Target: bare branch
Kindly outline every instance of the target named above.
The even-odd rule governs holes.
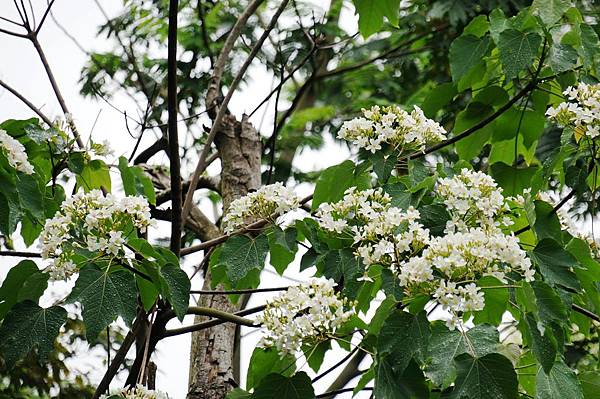
[[[0,256],[14,257],[31,258],[40,258],[42,257],[41,253],[32,252],[20,251],[4,250],[6,251],[0,251]]]
[[[51,9],[55,1],[56,0],[51,0],[48,4],[48,5],[44,14],[35,32],[37,34],[38,34],[42,27],[48,15],[51,11]]]
[[[177,111],[178,106],[177,101],[177,20],[179,0],[170,0],[169,5],[168,48],[168,62],[168,128],[170,168],[170,180],[172,209],[171,232],[170,249],[178,257],[181,247],[182,219],[181,215],[182,209],[182,196],[181,173],[178,132]]]
[[[285,291],[289,289],[289,285],[285,287],[278,287],[262,288],[250,289],[228,290],[191,290],[190,292],[191,294],[212,295],[234,295],[254,293],[273,292],[281,291]]]
[[[71,114],[68,108],[62,95],[48,61],[36,35],[29,36],[29,37],[35,48],[38,54],[43,65],[52,87],[56,97],[63,112],[70,126],[77,143],[80,148],[84,147],[82,140],[74,123],[72,119]]]
[[[12,94],[20,100],[25,104],[33,111],[49,126],[53,125],[52,121],[44,114],[41,111],[41,110],[34,105],[26,98],[22,95],[16,90],[0,79],[0,86],[1,86]]]
[[[268,26],[253,47],[250,53],[231,84],[227,93],[222,103],[219,107],[218,112],[210,131],[191,180],[191,187],[196,186],[199,177],[204,171],[207,165],[206,159],[211,149],[211,145],[220,127],[221,122],[227,111],[227,106],[246,71],[259,51],[270,32],[275,26],[279,17],[287,5],[290,0],[283,0],[273,16]],[[189,190],[187,194],[184,203],[182,214],[183,219],[187,218],[193,201],[193,191]]]
[[[23,38],[27,38],[29,37],[25,34],[23,34],[7,30],[0,28],[0,33],[3,33],[12,36]]]
[[[226,323],[227,321],[220,319],[213,319],[208,321],[184,327],[167,330],[163,333],[162,338],[166,338],[169,337],[202,330]],[[256,313],[263,311],[266,307],[265,304],[257,307],[247,309],[232,314],[238,316],[244,316]],[[253,327],[258,327],[257,325],[253,325]]]
[[[263,2],[265,0],[252,0],[239,17],[228,35],[226,40],[214,66],[206,97],[206,106],[212,106],[214,100],[218,95],[220,88],[220,83],[222,75],[229,60],[229,55],[232,50],[234,45],[242,31],[246,23],[249,18]]]

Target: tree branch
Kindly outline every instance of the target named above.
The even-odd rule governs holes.
[[[226,323],[227,321],[220,319],[213,319],[208,321],[192,325],[174,329],[166,330],[162,336],[164,338],[183,334],[202,330]],[[244,316],[256,313],[262,311],[266,308],[265,304],[257,307],[247,309],[232,314],[238,316]],[[253,325],[253,327],[258,327],[257,325]]]
[[[231,84],[223,101],[219,106],[217,114],[207,138],[191,180],[191,186],[195,187],[199,177],[204,171],[207,165],[206,160],[211,150],[211,145],[220,127],[221,122],[227,111],[227,106],[243,77],[246,71],[261,48],[264,42],[274,27],[279,17],[285,8],[289,0],[283,0],[273,16],[269,24],[261,36],[257,41]],[[193,191],[189,190],[187,194],[183,206],[182,217],[185,221],[189,213],[193,199]],[[207,106],[212,106],[209,102],[207,93]]]
[[[43,114],[39,108],[38,108],[16,90],[0,79],[0,86],[1,86],[12,94],[25,104],[43,120],[49,127],[53,125],[52,121],[44,114]]]
[[[36,35],[31,33],[28,37],[31,41],[35,48],[43,65],[57,99],[71,129],[77,143],[80,148],[84,147],[83,143],[75,124],[72,119],[72,115],[69,110],[62,95],[48,61]]]
[[[178,258],[181,247],[182,217],[181,218],[182,207],[182,192],[181,177],[177,123],[177,20],[179,0],[170,0],[169,5],[168,50],[168,129],[170,161],[170,181],[172,209],[171,232],[170,249]]]
[[[19,251],[15,251],[9,250],[7,251],[0,251],[0,256],[16,257],[31,258],[40,258],[42,257],[41,253],[31,252]]]
[[[599,316],[592,312],[575,304],[572,304],[572,309],[581,314],[595,321],[600,323],[600,316]]]
[[[190,292],[191,294],[212,295],[234,295],[254,293],[284,291],[288,290],[289,286],[285,287],[280,287],[262,288],[250,289],[228,290],[191,290]]]

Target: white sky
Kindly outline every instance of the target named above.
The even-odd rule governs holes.
[[[122,114],[103,102],[82,98],[79,93],[79,76],[87,57],[48,17],[40,35],[40,40],[67,104],[84,139],[88,138],[92,129],[94,141],[108,140],[115,151],[115,156],[128,155],[132,148],[134,140],[127,134]],[[29,41],[0,34],[0,78],[20,92],[52,119],[63,116],[35,50]],[[107,42],[104,37],[97,37],[96,30],[105,20],[93,0],[56,0],[53,10],[54,17],[88,50],[107,50],[112,48],[112,42]],[[158,365],[157,388],[167,392],[174,398],[184,398],[187,391],[190,334],[167,339],[159,343],[154,359]],[[239,115],[254,108],[257,104],[271,89],[272,76],[258,66],[249,70],[250,84],[233,96],[230,108]],[[303,171],[316,170],[344,161],[349,155],[347,149],[329,140],[322,151],[304,151],[295,162]],[[28,108],[8,92],[0,88],[0,121],[8,119],[23,119],[35,116]],[[242,372],[245,374],[251,352],[260,337],[260,332],[254,329],[243,328]],[[90,371],[94,383],[98,383],[105,370],[98,358],[89,353],[85,358],[78,359],[76,366]],[[294,281],[276,276],[270,267],[263,273],[262,286],[291,285]],[[129,115],[136,115],[135,108],[127,96],[117,96],[110,101],[121,110],[127,110]],[[17,19],[12,1],[3,0],[0,4],[0,16]],[[102,0],[103,7],[111,15],[115,15],[121,8],[122,0]],[[0,261],[0,276],[5,276],[7,270],[20,260],[3,257]],[[327,356],[323,369],[336,363],[346,352],[334,351]],[[298,272],[298,261],[285,274],[304,281],[311,275],[305,272],[302,276]],[[353,10],[346,10],[344,19],[350,26],[349,30],[356,31],[356,19],[353,15]],[[317,393],[322,393],[337,374],[333,373],[317,384]],[[45,0],[33,0],[35,14],[40,16],[45,8]],[[273,118],[273,102],[266,109],[264,127],[269,126]],[[199,262],[200,254],[186,258],[186,271],[190,271],[193,264]],[[265,295],[254,295],[249,306],[254,306],[264,303]],[[141,150],[154,141],[153,135],[148,134],[140,146]],[[263,117],[263,110],[257,112],[252,122],[257,126]],[[169,227],[165,222],[155,236],[166,235]],[[201,278],[193,278],[192,287],[198,289],[202,286]],[[120,180],[118,174],[113,176],[113,186],[119,190]],[[299,187],[298,192],[303,195],[309,193],[310,187]],[[50,287],[56,292],[65,290],[65,284]],[[78,345],[78,351],[88,353],[86,344]],[[153,162],[165,162],[165,157],[156,156]],[[193,318],[189,316],[184,322],[190,325]],[[180,324],[175,320],[168,327],[175,327]],[[279,109],[284,109],[286,103],[281,103]],[[11,26],[4,23],[0,27],[7,28]],[[184,171],[183,176],[189,176],[189,171]],[[130,126],[135,135],[135,126]],[[242,387],[246,379],[242,376]],[[117,381],[112,387],[120,386]],[[270,127],[264,130],[270,134]],[[207,214],[212,212],[209,207]]]

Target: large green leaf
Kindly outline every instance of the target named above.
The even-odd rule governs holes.
[[[499,34],[498,46],[500,58],[507,80],[517,76],[519,72],[531,66],[540,46],[542,39],[536,32],[523,32],[513,29],[506,29]]]
[[[511,166],[501,162],[498,162],[491,165],[491,175],[504,190],[504,195],[518,195],[522,193],[524,189],[530,186],[531,181],[537,170],[537,167],[531,167],[519,168]]]
[[[15,362],[29,353],[32,349],[37,348],[38,358],[43,365],[52,349],[54,341],[58,335],[60,327],[66,322],[67,316],[66,310],[58,306],[53,306],[49,308],[42,308],[32,301],[28,300],[14,305],[4,320],[0,329],[0,350],[8,368],[12,368]]]
[[[530,252],[530,257],[539,268],[546,281],[553,285],[557,284],[574,289],[579,289],[580,285],[575,274],[571,269],[578,266],[578,262],[570,253],[564,250],[560,244],[549,238],[545,238],[537,244],[533,251]]]
[[[477,324],[487,323],[496,326],[500,324],[502,320],[502,316],[506,310],[509,300],[509,295],[508,288],[499,288],[504,284],[493,276],[483,276],[477,283],[484,295],[485,301],[484,309],[475,313],[474,322]],[[495,287],[486,289],[485,287]]]
[[[89,163],[85,164],[80,174],[77,175],[77,186],[82,187],[85,192],[92,191],[90,190],[104,188],[109,191],[111,190],[111,180],[108,166],[101,160],[95,159],[97,160],[91,160]]]
[[[14,304],[25,299],[29,299],[35,302],[43,292],[39,293],[40,289],[32,290],[31,284],[26,283],[31,280],[32,283],[40,280],[36,275],[41,275],[45,282],[44,290],[47,285],[47,274],[41,272],[33,261],[29,260],[24,260],[19,263],[10,269],[0,288],[0,320],[2,320]]]
[[[253,352],[248,367],[246,387],[248,390],[259,385],[263,378],[270,374],[274,373],[289,377],[295,372],[296,368],[295,364],[296,360],[294,356],[289,354],[281,357],[275,348],[267,348],[267,349],[256,347]]]
[[[578,54],[576,50],[571,45],[557,43],[553,43],[550,48],[548,57],[549,57],[548,61],[552,69],[555,73],[561,73],[571,69],[575,66],[577,62]]]
[[[277,398],[286,399],[314,399],[315,395],[311,380],[305,372],[299,372],[292,376],[288,377],[278,374],[272,373],[263,378],[261,382],[255,390],[252,396],[253,399],[273,399]]]
[[[478,325],[464,333],[457,330],[449,330],[441,322],[433,323],[431,336],[428,349],[428,356],[430,360],[425,369],[425,373],[435,384],[445,388],[449,386],[454,381],[456,374],[456,369],[453,361],[456,356],[467,353],[480,357],[497,352],[500,343],[498,331],[492,326],[483,324]]]
[[[169,263],[160,268],[160,272],[163,282],[161,292],[166,300],[171,304],[176,315],[181,322],[185,315],[189,305],[189,299],[191,284],[189,277],[179,266]]]
[[[380,30],[383,24],[384,15],[392,25],[397,26],[398,24],[398,16],[400,5],[400,0],[380,0],[376,2],[373,2],[369,0],[353,0],[356,10],[359,15],[359,30],[362,36],[366,38]]]
[[[222,246],[218,260],[218,264],[222,266],[226,269],[226,276],[234,288],[253,271],[260,271],[264,268],[267,254],[269,250],[268,239],[262,234],[256,237],[250,237],[246,235],[240,235],[229,238]]]
[[[600,373],[596,371],[587,371],[578,375],[585,399],[595,399],[600,391]]]
[[[148,199],[150,204],[156,204],[156,197],[154,187],[150,179],[140,167],[136,166],[129,167],[126,158],[120,156],[118,166],[121,176],[124,190],[127,196],[141,195]]]
[[[279,226],[274,226],[268,234],[268,241],[270,253],[270,262],[279,274],[282,274],[288,266],[294,259],[298,248],[296,240],[297,232],[293,226],[284,231]]]
[[[530,284],[533,288],[535,295],[536,304],[540,320],[547,324],[552,322],[563,323],[568,320],[568,316],[566,308],[557,292],[548,285],[541,281],[535,281]]]
[[[379,334],[377,342],[377,351],[379,355],[390,355],[391,364],[396,372],[401,374],[408,365],[411,359],[415,357],[419,360],[423,360],[426,354],[431,331],[424,311],[416,315],[400,310],[395,310],[386,320]]]
[[[337,283],[342,283],[342,294],[352,300],[356,299],[359,290],[362,285],[357,279],[363,274],[365,267],[360,257],[355,256],[353,251],[348,248],[341,250],[333,250],[328,252],[323,259],[323,262],[318,265],[320,270],[322,266],[322,272],[325,277],[334,279]]]
[[[530,9],[532,14],[540,17],[540,18],[548,27],[556,22],[561,19],[563,15],[571,5],[571,0],[534,0],[531,5]]]
[[[316,210],[321,203],[326,202],[335,202],[343,198],[344,192],[351,187],[357,187],[357,189],[365,189],[369,187],[370,179],[368,174],[362,173],[357,176],[354,173],[355,165],[352,161],[348,160],[340,164],[325,169],[319,176],[316,183],[312,204],[312,209]]]
[[[394,355],[389,355],[384,357],[377,356],[375,366],[375,379],[374,396],[379,399],[413,399],[417,398],[421,399],[425,399],[429,398],[429,390],[425,379],[421,370],[415,361],[411,361],[402,373],[394,369],[394,364],[399,359],[394,359]]]
[[[451,72],[453,81],[457,82],[475,66],[487,52],[490,42],[490,38],[487,36],[480,38],[473,35],[462,35],[453,41],[450,47],[449,56]]]
[[[83,307],[82,314],[86,329],[86,336],[89,341],[95,341],[99,333],[120,315],[127,323],[131,323],[135,317],[137,304],[137,292],[134,277],[130,272],[123,270],[112,271],[108,270],[102,270],[94,264],[89,264],[82,267],[74,287],[68,298],[70,302],[79,301]]]
[[[503,356],[497,353],[491,353],[481,357],[474,357],[467,353],[455,357],[455,364],[457,372],[457,377],[455,386],[452,392],[448,397],[458,399],[462,398],[477,399],[516,399],[518,396],[518,384],[517,375],[510,360]]]
[[[539,363],[541,364],[545,372],[548,373],[554,364],[557,352],[557,343],[550,328],[544,328],[543,326],[539,325],[537,320],[533,314],[530,313],[526,315],[526,321],[531,341],[532,350]]]
[[[541,367],[538,371],[536,379],[536,390],[535,399],[584,399],[583,392],[575,373],[566,364],[561,361],[554,364],[549,374],[546,374]]]

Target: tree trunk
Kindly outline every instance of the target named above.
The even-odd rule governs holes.
[[[188,399],[222,399],[237,384],[234,380],[234,351],[236,325],[228,323],[212,328],[192,333]],[[215,136],[215,143],[219,152],[222,166],[221,179],[221,193],[223,202],[224,215],[233,200],[261,186],[261,144],[259,135],[245,117],[239,122],[229,114],[223,121],[221,131]],[[228,312],[238,311],[238,306],[231,303],[226,296],[212,295],[200,296],[199,306],[204,306]],[[210,289],[211,281],[210,272],[207,272],[204,280],[203,289]],[[195,323],[206,321],[205,317],[196,316]]]

